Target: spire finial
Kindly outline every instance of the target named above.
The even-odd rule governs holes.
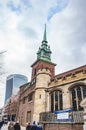
[[[44,32],[43,41],[47,41],[46,34],[46,23],[45,26]]]

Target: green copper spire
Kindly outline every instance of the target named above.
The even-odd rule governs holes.
[[[43,39],[41,46],[40,48],[39,46],[39,49],[37,53],[37,59],[41,59],[46,61],[51,62],[51,53],[50,46],[47,45],[48,41],[47,43],[46,32],[46,23],[45,26]]]
[[[47,41],[46,34],[46,25],[45,23],[45,28],[44,32],[43,41]]]
[[[47,46],[47,42],[46,31],[46,23],[45,26],[43,38],[42,45]]]

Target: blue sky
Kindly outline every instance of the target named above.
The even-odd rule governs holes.
[[[52,51],[52,62],[56,63],[57,64],[56,69],[56,74],[78,67],[86,64],[86,18],[85,14],[86,10],[86,0],[2,0],[4,1],[0,1],[0,51],[4,50],[8,51],[3,55],[4,68],[6,72],[6,74],[0,77],[0,105],[3,106],[4,101],[6,76],[15,73],[23,74],[27,76],[30,82],[31,72],[31,64],[36,60],[37,56],[36,54],[43,38],[44,26],[45,22],[47,26],[47,39]]]
[[[56,5],[52,5],[52,6],[49,10],[47,20],[50,20],[55,14],[60,12],[64,10],[68,5],[69,4],[69,0],[57,0],[56,3]]]

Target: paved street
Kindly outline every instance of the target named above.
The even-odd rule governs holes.
[[[8,130],[8,123],[7,125],[3,125],[2,129],[0,130]],[[26,130],[24,126],[23,128],[21,125],[21,130]]]

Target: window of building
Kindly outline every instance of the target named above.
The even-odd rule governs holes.
[[[39,96],[39,99],[41,99],[41,93]]]
[[[27,113],[26,122],[31,122],[31,111],[28,111]]]
[[[36,74],[36,69],[34,69],[34,77]]]
[[[46,67],[46,72],[48,69],[48,67]]]
[[[56,111],[61,110],[63,109],[63,105],[62,96],[62,91],[58,90],[53,92],[52,91],[50,98],[51,96],[51,110],[52,112]]]
[[[72,102],[72,109],[75,111],[79,110],[83,110],[83,109],[80,105],[80,101],[81,103],[82,99],[86,97],[86,86],[82,86],[78,85],[74,87],[71,89],[71,94],[72,98],[71,96]]]
[[[23,104],[25,104],[25,96],[23,99]]]
[[[30,93],[28,96],[28,102],[32,100],[33,94],[34,93]]]

